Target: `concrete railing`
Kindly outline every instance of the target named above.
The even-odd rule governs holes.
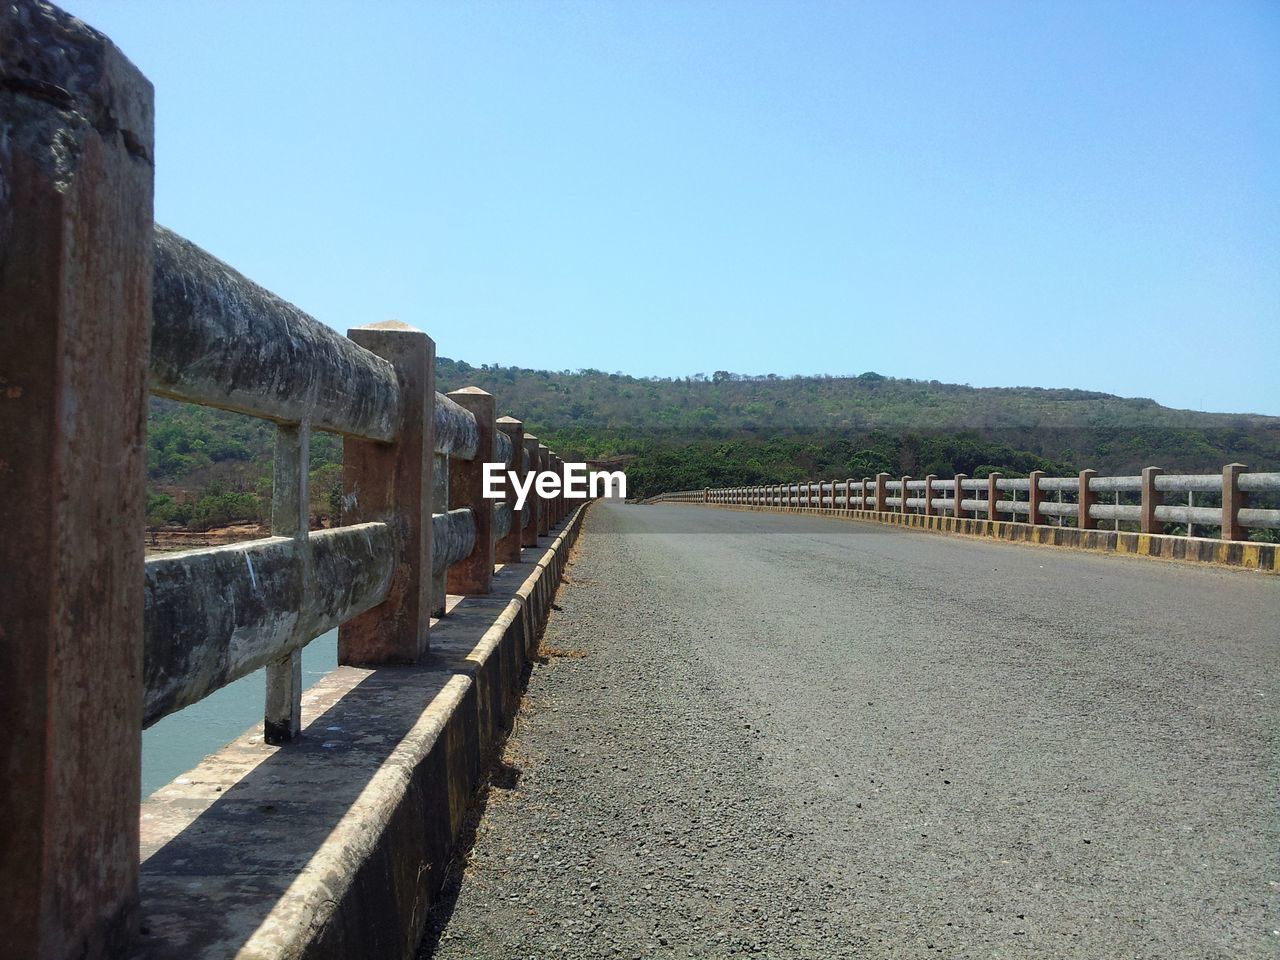
[[[417,664],[428,650],[432,617],[444,615],[446,594],[488,593],[496,565],[520,560],[521,545],[534,545],[567,515],[565,499],[530,497],[522,512],[482,497],[483,463],[499,461],[515,472],[559,468],[564,462],[513,418],[496,416],[495,398],[476,388],[437,394],[433,339],[402,323],[381,323],[339,334],[172,232],[152,224],[152,86],[106,38],[54,7],[23,0],[0,8],[0,438],[0,573],[6,584],[0,615],[0,703],[7,782],[0,811],[7,837],[0,874],[0,954],[44,957],[121,955],[138,921],[140,730],[255,669],[268,669],[264,736],[271,743],[286,744],[300,731],[301,648],[336,626],[341,665]],[[145,445],[148,393],[269,419],[277,424],[270,538],[144,559]],[[308,460],[313,429],[343,436],[342,527],[309,530]]]
[[[1243,464],[1228,464],[1219,475],[1170,474],[1151,466],[1135,476],[1101,476],[1089,469],[1074,477],[1051,477],[1036,471],[1027,478],[1007,478],[996,472],[982,478],[892,477],[884,472],[873,478],[677,491],[652,497],[650,502],[667,501],[752,506],[768,508],[861,511],[873,513],[942,516],[1088,529],[1132,527],[1145,534],[1163,534],[1167,524],[1183,525],[1187,537],[1217,528],[1216,540],[1245,541],[1250,529],[1280,529],[1280,509],[1250,506],[1249,496],[1275,499],[1280,493],[1280,472],[1248,472]]]

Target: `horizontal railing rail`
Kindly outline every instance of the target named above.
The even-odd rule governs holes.
[[[1151,466],[1136,476],[1100,476],[1089,469],[1074,477],[1053,477],[1037,472],[1028,477],[1006,477],[994,472],[985,477],[917,478],[880,474],[873,478],[811,481],[789,484],[676,491],[651,497],[651,502],[666,501],[774,507],[939,515],[1096,529],[1105,522],[1117,530],[1127,523],[1146,533],[1165,533],[1168,524],[1183,528],[1175,533],[1191,536],[1218,528],[1216,539],[1235,541],[1247,539],[1249,530],[1280,529],[1280,508],[1249,504],[1249,496],[1280,502],[1280,472],[1250,472],[1241,464],[1228,464],[1220,474],[1172,474]]]

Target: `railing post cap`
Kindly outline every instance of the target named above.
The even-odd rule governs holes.
[[[493,396],[481,388],[473,386],[468,386],[456,390],[450,391],[447,395],[451,397],[458,396],[483,396],[488,397]]]
[[[401,320],[386,320],[368,324],[360,325],[349,329],[360,330],[398,331],[402,332],[418,334],[422,336],[428,336],[425,332]]]
[[[497,418],[496,423],[509,426],[519,426],[523,425],[523,421],[517,419],[509,416],[505,416]]]

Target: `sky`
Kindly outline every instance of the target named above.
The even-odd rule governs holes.
[[[65,7],[111,37],[156,85],[156,218],[337,330],[397,318],[429,332],[439,355],[479,363],[679,377],[696,373],[856,374],[862,372],[990,386],[1084,387],[1196,409],[1280,414],[1280,10],[1275,2],[772,2],[681,0],[602,2],[275,3],[66,0]]]

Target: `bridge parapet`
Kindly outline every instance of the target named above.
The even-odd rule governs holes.
[[[1227,464],[1220,474],[1172,474],[1150,466],[1139,475],[1104,476],[1087,469],[1072,477],[1051,477],[1036,471],[1028,477],[1009,477],[996,472],[980,478],[959,475],[949,479],[877,476],[873,478],[810,481],[788,484],[675,491],[654,496],[648,502],[698,503],[755,509],[823,513],[947,530],[1190,559],[1201,559],[1276,570],[1276,544],[1250,542],[1251,531],[1280,529],[1280,472],[1249,472],[1243,464]]]
[[[566,501],[531,492],[523,512],[480,496],[481,462],[499,462],[520,475],[535,467],[521,421],[496,418],[494,398],[472,387],[446,397],[435,390],[435,346],[427,334],[394,321],[353,329],[345,337],[171,231],[153,224],[153,94],[151,85],[108,39],[54,6],[21,0],[0,7],[0,433],[0,571],[7,585],[0,620],[0,699],[7,781],[0,812],[10,838],[0,866],[0,928],[7,956],[121,956],[138,924],[140,730],[258,668],[268,668],[264,738],[285,745],[300,732],[301,649],[326,631],[339,628],[339,661],[354,666],[420,663],[429,649],[433,610],[443,615],[445,579],[456,594],[487,594],[495,562],[511,562],[565,519]],[[270,538],[143,559],[147,393],[269,419],[277,429]],[[309,530],[309,455],[313,429],[339,434],[344,441],[342,527]],[[544,461],[564,462],[544,446]]]

